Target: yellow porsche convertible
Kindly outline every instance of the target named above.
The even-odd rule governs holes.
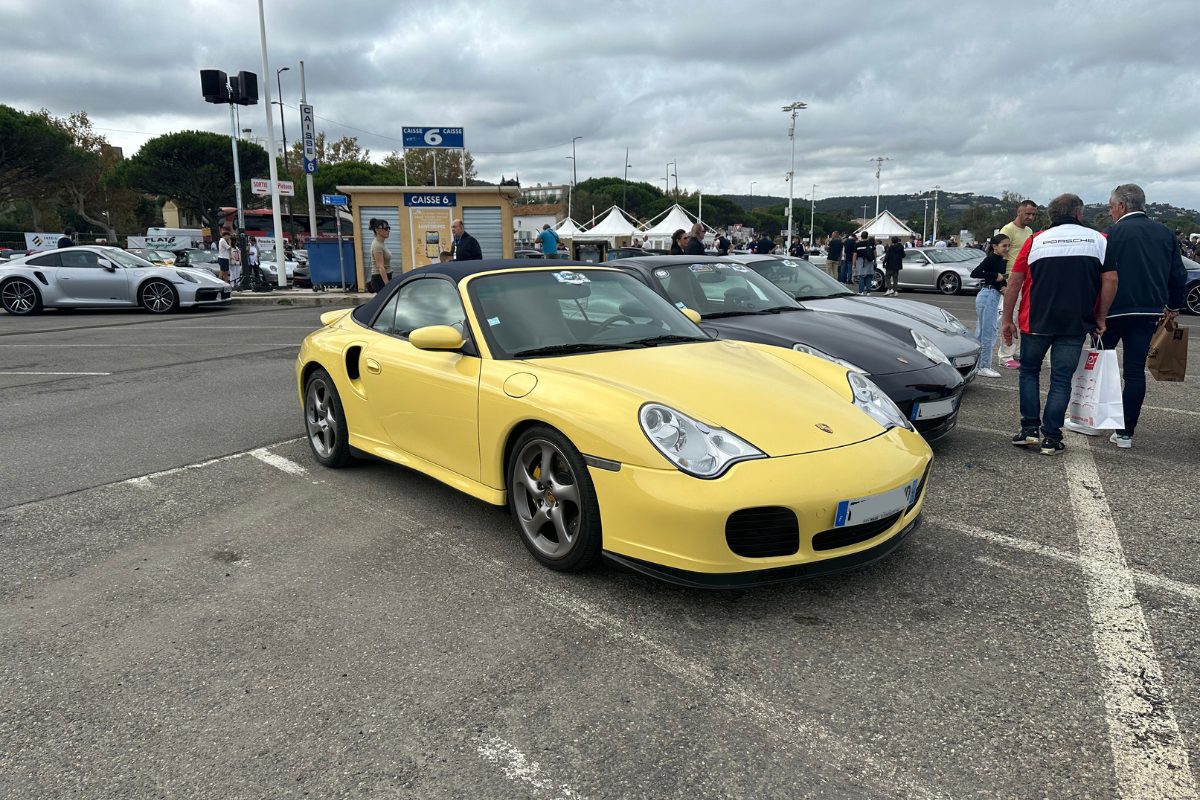
[[[316,458],[327,467],[343,467],[357,456],[381,459],[415,469],[488,503],[507,506],[532,556],[554,570],[580,570],[600,561],[680,584],[713,587],[766,584],[857,567],[884,557],[916,529],[933,454],[892,402],[866,376],[812,355],[769,346],[713,339],[697,325],[695,312],[673,306],[633,276],[615,269],[560,262],[474,261],[434,265],[405,274],[355,311],[329,311],[300,347],[296,373],[308,440]]]

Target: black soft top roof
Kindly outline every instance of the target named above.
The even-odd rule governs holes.
[[[609,264],[595,264],[566,260],[492,259],[439,263],[415,269],[392,281],[369,301],[355,309],[351,316],[362,325],[370,325],[381,308],[400,287],[412,280],[433,276],[445,278],[456,284],[473,275],[485,272],[507,269],[533,269],[558,266],[577,269],[613,266]]]

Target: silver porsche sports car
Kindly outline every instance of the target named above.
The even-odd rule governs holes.
[[[0,264],[0,305],[11,315],[30,315],[40,313],[43,308],[140,307],[154,314],[169,313],[183,307],[218,306],[231,304],[231,286],[203,270],[156,265],[118,248],[101,246],[78,246],[29,255]]]

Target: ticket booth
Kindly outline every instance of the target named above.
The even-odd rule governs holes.
[[[337,191],[349,196],[354,221],[355,261],[358,286],[365,288],[371,260],[370,250],[374,237],[369,225],[372,218],[387,221],[391,230],[386,243],[392,255],[392,272],[400,273],[438,262],[440,253],[450,251],[452,247],[451,221],[461,219],[467,232],[478,241],[484,258],[513,258],[513,201],[521,194],[518,186],[418,187],[400,186],[338,186]]]

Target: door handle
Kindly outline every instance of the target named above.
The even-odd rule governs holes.
[[[381,367],[379,363],[373,359],[368,358],[365,361],[367,371],[373,374],[381,374]]]

